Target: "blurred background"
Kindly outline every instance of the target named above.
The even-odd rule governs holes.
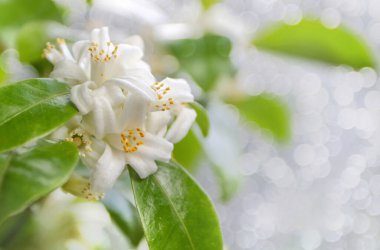
[[[251,249],[258,250],[363,250],[380,249],[380,170],[379,166],[380,126],[380,93],[377,66],[380,44],[380,1],[376,0],[191,0],[181,1],[157,0],[153,1],[107,0],[80,1],[76,0],[2,0],[0,6],[0,82],[12,82],[31,77],[48,76],[52,66],[40,56],[46,42],[61,36],[70,42],[88,38],[90,29],[108,25],[113,41],[128,42],[144,48],[146,61],[152,66],[152,71],[158,79],[168,76],[185,78],[190,82],[197,100],[208,109],[211,129],[206,139],[200,138],[196,128],[175,148],[174,157],[193,173],[213,199],[220,217],[226,249],[237,250]],[[123,235],[100,203],[95,205],[83,201],[79,203],[57,190],[43,205],[31,208],[33,218],[27,230],[23,230],[21,236],[3,235],[0,239],[7,243],[5,249],[134,249],[133,244],[144,250],[144,243],[131,244]],[[46,243],[46,235],[56,235]]]

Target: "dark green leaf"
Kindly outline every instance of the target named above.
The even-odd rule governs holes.
[[[8,169],[5,174],[0,191],[0,223],[8,217],[16,214],[20,212],[37,200],[63,184],[68,179],[78,160],[78,151],[74,144],[67,142],[61,142],[54,144],[46,144],[35,148],[25,153],[18,155],[12,155],[8,165]]]
[[[27,0],[2,0],[0,3],[0,28],[10,27],[14,27],[19,26],[31,21],[42,20],[52,20],[62,22],[62,18],[63,14],[62,10],[56,5],[54,1],[50,0],[35,0],[31,1]]]
[[[10,157],[11,156],[5,155],[0,155],[0,190],[1,192],[1,188],[4,176],[9,165]]]
[[[202,151],[202,147],[201,143],[197,137],[191,129],[186,136],[186,137],[176,144],[175,144],[173,152],[174,158],[174,159],[178,162],[188,170],[193,171],[197,169],[199,160],[203,152]]]
[[[176,163],[172,162],[170,163],[159,163],[158,171],[153,175],[145,179],[141,180],[134,171],[130,168],[130,172],[136,203],[144,229],[146,237],[150,250],[175,250],[179,249],[184,250],[222,250],[223,246],[221,232],[217,216],[214,208],[209,198],[199,186],[181,166]]]
[[[276,52],[284,53],[290,55],[313,59],[336,65],[344,64],[349,65],[356,69],[364,67],[374,67],[375,65],[373,54],[362,39],[344,27],[339,27],[335,29],[331,29],[327,28],[318,21],[304,20],[296,25],[279,24],[263,32],[254,39],[253,44],[260,48]]]
[[[0,98],[1,102],[0,109],[0,152],[13,149],[29,141],[47,134],[62,125],[75,115],[77,112],[73,105],[69,102],[68,95],[70,90],[68,85],[49,79],[31,79],[12,84],[8,84],[0,87]]]
[[[210,125],[210,123],[207,111],[203,106],[196,102],[192,103],[190,103],[190,105],[196,112],[197,113],[196,122],[199,126],[202,132],[203,136],[207,137],[209,131]]]
[[[179,61],[182,70],[188,72],[195,81],[206,91],[212,90],[217,84],[220,79],[225,76],[230,76],[235,72],[229,57],[232,46],[231,41],[227,38],[219,35],[211,34],[207,34],[200,39],[185,39],[176,41],[168,45],[169,50]]]
[[[253,122],[261,128],[267,130],[272,133],[275,139],[281,142],[286,141],[290,138],[291,134],[291,122],[290,113],[286,104],[281,100],[277,97],[272,95],[266,94],[261,94],[263,95],[253,96],[242,100],[230,102],[236,106],[244,118],[251,122]]]
[[[137,210],[122,194],[115,191],[107,193],[106,197],[103,201],[112,219],[119,228],[124,234],[131,242],[135,246],[137,246],[143,237],[144,233],[142,227]]]

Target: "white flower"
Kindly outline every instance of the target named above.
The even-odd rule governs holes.
[[[93,170],[89,183],[83,191],[83,196],[93,199],[101,198],[106,191],[110,189],[127,165],[131,166],[141,178],[145,178],[157,170],[156,161],[169,162],[173,148],[173,144],[181,140],[187,133],[197,116],[194,110],[186,108],[185,104],[195,101],[189,86],[184,80],[167,78],[160,82],[156,82],[146,63],[141,60],[143,54],[140,48],[125,44],[114,45],[110,40],[107,28],[92,30],[91,41],[81,41],[73,44],[72,54],[62,39],[58,40],[58,49],[49,44],[45,52],[46,57],[54,64],[54,70],[52,76],[67,82],[71,85],[71,99],[80,112],[80,119],[70,123],[66,129],[66,138],[76,144],[80,151],[82,161]]]
[[[166,78],[160,82],[156,82],[152,87],[156,93],[156,100],[152,103],[151,110],[154,111],[170,111],[173,115],[177,117],[169,129],[165,136],[170,142],[176,143],[183,139],[183,138],[188,132],[194,121],[196,117],[196,114],[194,110],[186,108],[183,104],[189,103],[194,101],[194,97],[191,93],[190,87],[184,79],[178,79]]]

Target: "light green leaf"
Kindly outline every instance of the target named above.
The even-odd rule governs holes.
[[[191,129],[186,136],[181,141],[174,145],[173,155],[174,159],[178,162],[188,170],[192,172],[194,171],[198,168],[198,164],[201,157],[203,153],[203,151],[201,143],[197,137]]]
[[[196,112],[197,113],[196,122],[199,126],[202,132],[203,136],[207,137],[207,136],[209,132],[210,124],[209,117],[207,111],[203,106],[196,102],[192,102],[194,103],[190,103],[190,105]]]
[[[0,109],[0,152],[10,150],[22,145],[27,142],[45,135],[51,132],[58,127],[62,125],[75,115],[77,111],[69,101],[68,96],[70,90],[68,85],[59,82],[51,79],[31,79],[12,84],[8,84],[0,87],[0,98],[1,102]]]
[[[223,77],[230,76],[234,73],[234,69],[230,60],[230,55],[232,44],[228,38],[218,35],[209,33],[198,39],[185,39],[176,41],[168,45],[169,50],[178,60],[182,69],[191,75],[191,76],[203,90],[208,91],[212,90]]]
[[[209,9],[211,7],[217,3],[221,1],[219,0],[201,0],[202,5],[205,10]]]
[[[268,130],[274,137],[277,141],[284,142],[290,139],[291,133],[291,122],[290,113],[288,108],[286,104],[279,98],[273,95],[267,94],[262,94],[257,96],[253,96],[242,100],[230,102],[236,106],[240,112],[243,117],[247,120],[256,124],[260,128]]]
[[[317,60],[336,65],[345,64],[357,69],[364,67],[375,67],[375,61],[372,53],[369,48],[361,38],[346,28],[340,27],[333,29],[327,28],[318,21],[308,20],[304,20],[295,25],[278,24],[270,29],[266,30],[260,34],[253,40],[253,44],[259,48],[267,50],[305,58]]]
[[[4,57],[0,55],[0,84],[4,82],[7,78],[7,71],[6,66],[4,61]],[[0,48],[0,52],[1,54],[1,50]]]
[[[11,159],[8,162],[8,169],[5,174],[0,191],[0,224],[8,217],[16,214],[20,212],[37,200],[60,186],[68,179],[78,160],[78,151],[74,144],[67,142],[60,142],[55,144],[45,144],[37,147],[25,153],[17,155],[10,155]]]
[[[16,27],[24,24],[31,21],[42,20],[52,20],[62,22],[63,18],[63,11],[56,5],[54,1],[50,0],[35,0],[31,1],[25,0],[2,0],[0,3],[0,28],[11,27]]]
[[[220,194],[219,197],[221,201],[226,202],[230,201],[233,197],[239,190],[241,185],[240,178],[237,178],[236,174],[229,174],[230,170],[226,169],[226,167],[219,165],[215,163],[211,163],[213,172],[219,185],[219,190]]]
[[[150,250],[160,250],[164,249],[171,250],[222,250],[223,248],[221,232],[219,222],[213,206],[209,198],[200,187],[181,166],[173,162],[168,163],[159,163],[158,171],[153,175],[145,179],[141,180],[134,171],[130,168],[130,172],[133,190],[137,206]]]
[[[47,27],[47,23],[43,22],[32,22],[24,25],[18,32],[16,38],[16,48],[19,53],[19,57],[20,61],[25,62],[33,62],[42,60],[41,55],[46,44],[49,40],[49,38],[46,31]]]
[[[111,217],[114,222],[124,234],[131,242],[135,246],[137,246],[143,237],[144,233],[142,227],[137,210],[131,203],[130,201],[125,198],[122,194],[115,191],[107,193],[106,197],[103,201]]]

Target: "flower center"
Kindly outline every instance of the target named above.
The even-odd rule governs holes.
[[[143,139],[145,136],[144,132],[139,128],[137,128],[133,130],[128,130],[128,133],[121,133],[121,144],[122,142],[124,152],[128,153],[137,151],[139,146],[143,145],[144,143]]]
[[[154,106],[156,109],[157,110],[165,111],[166,110],[170,110],[170,108],[173,104],[174,106],[174,101],[172,97],[169,97],[167,96],[171,90],[171,88],[164,83],[162,82],[156,82],[152,87],[152,88],[156,93],[158,101],[158,103]]]
[[[100,48],[98,44],[96,43],[92,43],[90,47],[87,49],[90,51],[91,57],[94,62],[107,62],[114,58],[116,59],[117,57],[118,46],[114,46],[112,42],[108,41],[110,42],[107,42],[107,47],[105,48]]]
[[[66,140],[74,143],[79,149],[83,149],[88,152],[90,152],[92,151],[91,147],[91,143],[92,143],[89,137],[82,129],[78,128],[76,128],[70,133],[70,137],[67,139]]]
[[[81,195],[88,200],[95,201],[97,201],[103,199],[105,195],[104,193],[95,193],[91,191],[91,185],[92,184],[88,183],[87,184],[83,189],[81,192]]]

